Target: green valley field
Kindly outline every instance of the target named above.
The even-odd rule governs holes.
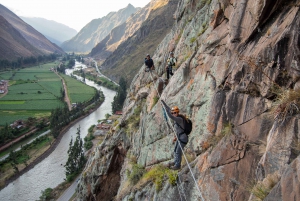
[[[18,119],[26,119],[29,117],[36,117],[49,116],[52,109],[59,107],[63,107],[65,104],[63,101],[63,95],[62,91],[63,87],[61,79],[52,71],[50,69],[55,67],[57,64],[54,62],[14,71],[0,73],[0,80],[9,80],[8,93],[0,98],[0,127],[7,123],[9,124]],[[71,102],[82,102],[90,100],[95,93],[95,89],[84,84],[74,79],[64,75],[62,75],[67,84],[69,99],[70,97]]]

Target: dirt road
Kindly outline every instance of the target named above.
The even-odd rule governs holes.
[[[55,71],[54,71],[57,75],[58,76],[60,77],[63,84],[64,89],[65,93],[64,100],[67,104],[70,111],[72,110],[72,106],[70,102],[70,100],[68,94],[67,87],[63,78]]]

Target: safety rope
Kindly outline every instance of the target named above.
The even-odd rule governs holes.
[[[204,201],[204,199],[201,192],[196,180],[193,173],[186,156],[184,152],[180,142],[178,142],[178,144],[182,152],[185,159],[190,172],[191,172],[192,177],[195,183],[200,196],[201,200]],[[171,127],[174,133],[175,137],[177,137],[176,132],[174,128],[174,126],[172,126]],[[159,96],[159,99],[161,99],[161,97],[157,89],[155,88],[157,87],[154,87],[156,91],[158,96]],[[150,69],[150,75],[152,79],[152,80],[154,84],[154,80],[152,75],[152,71]],[[168,115],[167,116],[168,122],[172,125],[172,123]],[[165,111],[167,111],[164,105],[161,102],[161,104]]]
[[[183,185],[180,184],[182,183],[180,179],[180,175],[178,172],[178,179],[179,189],[180,187],[182,191],[184,196],[185,201],[187,201],[187,197],[185,193]],[[180,195],[180,192],[179,193]],[[181,195],[180,196],[181,198]]]
[[[176,185],[177,187],[178,192],[180,197],[180,201],[183,201],[179,187],[179,185]]]

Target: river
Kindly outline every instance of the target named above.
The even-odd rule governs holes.
[[[0,191],[0,201],[33,201],[38,199],[41,194],[41,191],[47,188],[54,188],[59,184],[64,181],[65,175],[65,171],[64,164],[66,163],[68,155],[67,154],[68,149],[71,138],[75,139],[76,135],[77,129],[80,125],[81,131],[81,137],[86,137],[88,128],[92,125],[97,123],[97,120],[106,118],[104,114],[111,113],[111,103],[116,92],[106,88],[98,85],[91,81],[87,80],[85,81],[89,85],[102,90],[105,96],[105,100],[103,104],[95,111],[74,125],[65,133],[56,149],[46,158],[32,169],[27,172],[20,177],[16,180]],[[77,62],[76,62],[76,66],[83,65]],[[67,74],[73,71],[68,70]]]

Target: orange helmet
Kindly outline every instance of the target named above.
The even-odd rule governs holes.
[[[174,112],[180,113],[179,112],[179,108],[177,106],[173,106],[175,107],[172,107],[171,111]]]

